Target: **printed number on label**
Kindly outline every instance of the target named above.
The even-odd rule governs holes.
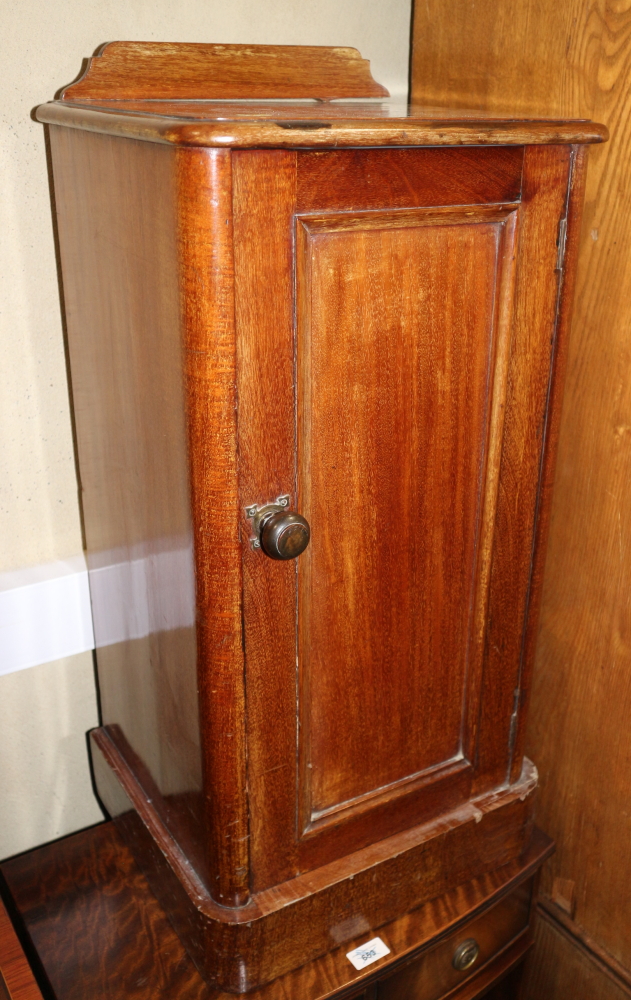
[[[353,965],[358,972],[375,961],[390,954],[390,949],[378,936],[350,952],[346,956]]]

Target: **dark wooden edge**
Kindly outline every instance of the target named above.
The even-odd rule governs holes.
[[[84,72],[62,92],[62,98],[161,98],[267,98],[311,98],[323,100],[343,98],[389,97],[388,90],[372,78],[369,61],[362,58],[358,50],[351,47],[115,41],[101,46],[88,62]]]
[[[4,976],[0,967],[0,1000],[13,1000],[10,993]]]
[[[242,121],[225,122],[190,120],[130,113],[118,114],[56,102],[38,106],[34,116],[42,122],[148,141],[187,146],[211,146],[245,148],[335,148],[349,146],[408,146],[581,144],[598,143],[608,140],[608,131],[604,126],[589,122],[486,120],[429,119],[421,121],[408,118],[341,120],[332,120],[320,129],[284,128],[272,121]]]

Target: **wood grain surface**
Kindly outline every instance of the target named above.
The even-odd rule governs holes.
[[[398,149],[351,150],[302,153],[297,181],[297,207],[301,212],[320,211],[349,212],[382,208],[386,205],[394,209],[420,205],[467,205],[518,201],[520,195],[523,160],[523,147],[430,150]]]
[[[516,777],[523,750],[511,744],[515,693],[520,678],[521,645],[531,577],[532,537],[538,515],[542,437],[538,430],[546,418],[559,282],[557,235],[565,214],[568,176],[575,155],[565,147],[527,150],[525,192],[517,255],[500,231],[515,212],[501,207],[388,211],[389,187],[383,184],[379,211],[374,183],[401,154],[375,151],[351,182],[356,153],[335,152],[329,168],[321,154],[235,153],[235,241],[239,368],[239,449],[243,506],[285,493],[316,523],[315,539],[298,564],[299,687],[296,691],[293,609],[296,568],[275,565],[244,546],[246,658],[250,678],[249,716],[252,855],[255,887],[264,889],[272,872],[308,871],[464,800],[471,778],[464,773],[474,761],[476,787],[485,793],[504,782],[512,753]],[[414,613],[388,623],[388,612],[405,600],[395,535],[410,521],[409,501],[436,547],[455,545],[425,576],[474,588],[458,606],[474,616],[456,628],[457,613],[444,635],[471,633],[463,726],[463,670],[456,669],[460,645],[441,649],[434,626],[422,697],[413,687]],[[451,160],[444,150],[423,150],[408,190],[409,200],[426,206],[441,188],[438,179]],[[455,337],[441,362],[446,378],[435,386],[425,368],[432,321],[440,322],[444,299],[454,302],[441,335]],[[299,198],[309,213],[298,217],[296,270],[298,295],[297,382],[292,378],[292,259],[290,222]],[[436,287],[460,261],[457,248],[469,233],[483,241],[462,258],[458,280],[421,307],[409,289]],[[316,202],[328,172],[332,182],[325,200],[347,196],[350,203],[372,201],[372,212],[318,215]],[[379,689],[394,720],[418,703],[440,706],[441,724],[430,730],[420,714],[406,726],[385,725]],[[348,567],[335,569],[335,555],[352,547],[365,591],[350,613]],[[491,180],[480,177],[479,199],[518,165],[500,149],[497,164],[484,154]],[[421,556],[403,575],[418,580],[425,615],[445,605],[424,582]],[[424,480],[434,471],[432,502],[416,494],[414,463],[423,461]],[[483,648],[489,585],[497,639]],[[406,278],[413,261],[428,261],[435,246],[435,273]],[[439,527],[443,507],[464,532],[460,549],[457,534]],[[301,768],[298,803],[293,769],[298,731]],[[388,577],[383,591],[367,592],[377,570]],[[270,712],[262,677],[273,678],[274,707]],[[285,714],[298,698],[299,730]],[[478,690],[483,658],[487,675],[481,708]],[[423,424],[420,401],[437,400]],[[367,685],[368,711],[360,713],[362,680]],[[295,455],[293,414],[297,405],[299,445]],[[314,614],[319,624],[315,640],[307,634]],[[414,563],[414,547],[404,539],[402,549]],[[346,782],[345,786],[318,789],[321,781]],[[450,396],[448,385],[458,385],[467,397]],[[494,551],[496,522],[505,537]],[[363,647],[382,663],[360,659]],[[444,461],[447,447],[455,448],[452,466]],[[511,290],[517,279],[518,296],[514,315]],[[412,436],[393,448],[406,426]],[[308,663],[310,648],[318,649],[313,670]],[[307,581],[312,559],[317,561],[312,585]],[[452,744],[431,746],[431,734]],[[406,315],[410,335],[400,335]],[[474,495],[482,498],[465,516]],[[352,292],[367,285],[371,296]],[[293,829],[297,803],[301,825]],[[457,510],[449,507],[452,486]]]
[[[105,729],[92,732],[92,755],[96,780],[102,798],[135,855],[152,888],[209,981],[236,992],[255,988],[330,950],[332,941],[351,941],[357,926],[353,917],[361,915],[361,928],[376,928],[472,877],[492,872],[531,849],[533,795],[537,784],[531,767],[523,782],[471,802],[433,821],[387,839],[283,883],[252,895],[245,905],[233,909],[220,906],[211,897],[155,808],[154,800],[140,785],[138,777]]]
[[[370,157],[350,187],[354,154],[337,153],[329,171],[352,201],[373,203],[367,212],[317,212],[325,167],[309,152],[301,184],[302,154],[292,151],[175,150],[67,131],[85,150],[72,167],[100,212],[65,231],[73,255],[98,223],[109,236],[99,263],[104,328],[91,324],[105,345],[119,281],[133,297],[138,276],[133,259],[116,253],[139,238],[151,206],[137,187],[134,210],[82,163],[108,143],[107,170],[123,168],[136,186],[153,156],[172,199],[155,217],[176,226],[176,257],[161,257],[155,274],[142,274],[146,296],[169,263],[176,273],[182,312],[168,314],[172,372],[187,436],[173,467],[190,482],[197,618],[196,641],[202,760],[202,787],[163,788],[141,741],[160,740],[162,721],[143,732],[143,678],[168,703],[175,680],[164,684],[152,660],[107,690],[107,728],[95,739],[155,842],[130,835],[156,887],[211,976],[232,990],[258,985],[327,950],[331,925],[357,904],[371,927],[522,851],[532,823],[532,785],[514,724],[515,691],[523,681],[522,642],[533,586],[532,546],[541,504],[540,476],[557,328],[557,299],[563,260],[557,241],[576,153],[568,146],[528,147],[525,154],[486,151],[471,181],[460,185],[473,204],[436,207],[454,151],[422,150],[408,190],[411,206],[403,208],[400,184],[391,207],[387,185],[377,205],[371,162],[378,178],[400,154]],[[312,519],[317,537],[301,563],[274,563],[250,546],[245,507],[285,494]],[[118,495],[139,478],[136,465],[119,461],[105,508],[116,522]],[[150,346],[123,323],[115,334],[140,367]],[[153,408],[139,408],[139,424],[159,456]],[[69,283],[78,309],[90,309],[80,295],[81,267],[70,260]],[[79,380],[90,365],[88,337],[75,357]],[[97,766],[100,794],[115,815],[110,783]],[[487,204],[501,189],[515,197],[520,166],[520,201]],[[181,754],[186,734],[167,729],[165,734]],[[91,416],[82,412],[84,447],[90,448]],[[100,372],[92,367],[87,383],[98,397]],[[117,387],[115,367],[106,355],[102,366]],[[151,502],[159,506],[161,484],[151,480]],[[71,343],[80,335],[76,316],[71,315]],[[299,196],[309,209],[294,220]],[[351,551],[341,570],[335,558]],[[512,758],[513,782],[504,787]]]
[[[5,907],[0,900],[0,1000],[42,1000],[42,994],[40,990]]]
[[[391,975],[378,992],[378,996],[384,1000],[408,1000],[411,996],[418,1000],[433,1000],[437,996],[442,996],[462,983],[462,974],[453,966],[452,959],[457,944],[464,938],[460,931],[457,936],[444,939],[419,962],[413,962]],[[525,883],[496,904],[491,911],[467,925],[466,934],[478,944],[480,950],[476,964],[479,968],[487,963],[492,956],[505,949],[527,931],[529,925],[532,884]]]
[[[495,628],[518,636],[525,611],[542,440],[532,433],[531,414],[545,415],[556,300],[556,238],[573,153],[566,147],[528,147],[523,203],[485,204],[500,189],[515,197],[520,155],[488,151],[468,186],[474,204],[454,209],[432,206],[452,157],[442,150],[419,150],[429,180],[409,186],[410,208],[389,206],[386,186],[378,209],[369,168],[356,176],[354,200],[375,206],[354,214],[314,213],[322,183],[313,184],[313,154],[308,154],[306,183],[299,185],[300,153],[177,149],[67,130],[53,130],[71,363],[75,382],[89,560],[100,572],[114,551],[124,567],[146,551],[157,558],[177,527],[187,573],[196,586],[181,644],[168,621],[170,602],[180,600],[180,577],[149,572],[147,634],[120,642],[97,641],[106,734],[129,778],[127,791],[171,863],[170,897],[189,895],[188,918],[202,954],[209,955],[228,925],[225,904],[237,905],[239,931],[223,949],[222,983],[235,988],[260,983],[326,950],[330,927],[354,898],[372,926],[523,850],[532,824],[532,778],[516,749],[516,781],[501,793],[511,752],[510,721],[520,656],[496,659],[479,702],[487,589],[496,594]],[[422,514],[433,541],[416,562],[437,587],[423,619],[430,633],[445,610],[440,587],[454,592],[453,620],[441,624],[447,646],[426,649],[422,691],[414,687],[416,646],[405,639],[401,601],[386,595],[407,592],[401,561],[381,551],[390,579],[382,594],[372,573],[372,607],[361,628],[385,618],[371,639],[378,656],[358,665],[392,693],[394,714],[408,712],[408,725],[382,730],[378,698],[363,731],[356,713],[337,712],[340,743],[328,750],[327,719],[336,699],[336,672],[317,664],[310,684],[321,686],[313,703],[296,681],[296,564],[273,563],[251,548],[244,507],[288,492],[299,506],[303,493],[326,542],[329,499],[324,466],[310,487],[305,469],[344,446],[348,404],[354,392],[361,405],[350,416],[363,431],[357,518],[350,503],[340,537],[370,536],[369,556],[379,548],[370,522],[375,510],[394,529]],[[298,338],[300,378],[294,373],[294,218],[299,195],[310,208],[299,223],[318,252],[309,282],[321,284]],[[310,601],[321,618],[316,644],[325,643],[351,693],[361,678],[338,627],[349,614],[327,611],[329,570],[325,565]],[[522,541],[493,556],[496,496],[510,507],[515,489],[525,524],[517,534],[510,510],[503,530]],[[342,258],[362,265],[349,273],[343,331],[324,306],[336,293],[326,274],[340,271]],[[324,782],[311,803],[306,782],[296,780],[297,705],[304,726],[300,761],[323,769]],[[523,286],[538,273],[537,296],[519,298],[518,336],[512,335],[514,266]],[[471,635],[463,713],[464,660],[448,634]],[[120,592],[116,607],[132,636],[134,603]],[[410,712],[418,699],[433,706],[434,728]],[[380,292],[365,317],[358,290],[367,283]],[[451,495],[454,531],[441,520],[439,494]],[[332,172],[349,191],[349,167],[337,152]],[[396,473],[403,474],[399,496],[374,489]],[[212,906],[206,890],[225,909],[206,923],[198,906]],[[433,493],[425,502],[419,484],[421,458]],[[309,442],[303,403],[308,397],[316,432]],[[388,417],[384,394],[397,401],[398,425]],[[424,873],[398,887],[423,855]],[[356,489],[337,472],[334,494]],[[511,372],[523,380],[504,404]],[[295,415],[308,448],[296,451]],[[246,931],[249,891],[257,926]],[[352,349],[361,330],[372,351]],[[391,443],[404,427],[398,464]],[[502,486],[500,454],[512,477]],[[110,810],[110,783],[98,784]],[[306,820],[296,827],[297,808],[304,803]],[[370,153],[378,176],[388,166]],[[407,831],[405,843],[384,840]],[[379,339],[381,313],[389,336]],[[522,218],[514,254],[516,215]],[[177,659],[186,637],[187,661]],[[446,343],[436,356],[437,332]],[[247,952],[250,967],[235,962]]]
[[[440,800],[468,793],[466,748],[462,746],[463,702],[467,662],[471,688],[464,700],[479,699],[480,657],[471,656],[472,611],[486,586],[475,566],[486,489],[495,497],[497,458],[487,450],[494,385],[501,394],[506,382],[508,324],[498,333],[496,323],[512,297],[513,271],[497,277],[502,259],[513,257],[511,210],[416,211],[302,218],[298,230],[298,478],[301,509],[312,527],[312,542],[299,563],[299,640],[302,772],[302,830],[338,818],[341,810],[369,806],[380,794],[410,791],[412,784],[439,781],[445,769],[462,769],[460,782],[453,775]],[[496,312],[496,279],[500,301]]]
[[[152,1000],[159,996],[174,1000],[227,1000],[234,995],[212,989],[200,977],[112,823],[106,823],[6,862],[1,869],[58,1000],[84,1000],[89,996],[105,1000]],[[260,990],[246,994],[253,1000],[323,1000],[330,997],[374,996],[372,984],[389,982],[382,975],[401,967],[417,968],[418,957],[429,951],[434,963],[432,998],[438,997],[441,978],[451,967],[451,948],[470,935],[474,920],[479,933],[510,940],[506,922],[500,919],[505,910],[521,915],[514,926],[518,935],[528,917],[522,904],[530,890],[532,880],[551,847],[548,839],[538,833],[523,858],[458,888],[380,930],[397,961],[391,969],[391,958],[359,973],[354,971],[345,954],[355,944],[367,940],[362,934],[313,963],[295,971]],[[480,995],[523,956],[528,939],[522,936],[476,974],[464,974],[464,986],[453,995],[456,1000],[469,1000]],[[436,963],[431,948],[442,935],[446,961]]]
[[[224,98],[311,98],[322,99],[388,96],[388,91],[371,77],[369,61],[363,59],[357,49],[348,47],[136,42],[117,41],[101,46],[78,81],[63,89],[63,99],[79,100],[105,98],[193,99]]]
[[[253,529],[243,515],[247,504],[271,502],[280,495],[289,495],[294,509],[299,505],[295,489],[294,454],[295,450],[293,265],[292,214],[295,202],[297,166],[295,152],[242,152],[234,153],[235,292],[238,335],[238,362],[240,507],[242,512],[244,595],[244,636],[248,688],[249,782],[252,843],[252,881],[255,891],[292,877],[299,869],[293,835],[296,821],[295,772],[297,748],[296,713],[296,656],[294,622],[296,597],[296,561],[282,562],[268,559],[248,545]]]
[[[628,850],[631,822],[628,804],[628,761],[631,754],[631,647],[629,640],[631,577],[631,361],[628,347],[631,318],[631,255],[629,150],[631,145],[631,12],[627,3],[527,1],[513,6],[490,0],[478,3],[460,0],[448,6],[433,0],[416,4],[412,86],[413,100],[457,108],[464,99],[488,113],[587,115],[607,124],[612,141],[590,154],[568,370],[527,746],[540,771],[542,785],[537,820],[555,837],[559,849],[544,878],[549,891],[555,875],[575,883],[575,922],[630,971],[631,857]],[[596,978],[584,960],[551,928],[539,947],[529,997],[619,997],[620,990]]]
[[[488,119],[464,115],[453,117],[442,115],[435,109],[401,109],[383,114],[376,105],[368,105],[355,117],[356,105],[350,104],[324,114],[322,106],[293,108],[291,123],[287,122],[287,108],[270,109],[267,120],[254,118],[247,107],[234,110],[227,121],[225,111],[211,108],[209,120],[191,120],[190,114],[178,119],[178,106],[174,103],[158,116],[150,102],[134,114],[118,113],[116,105],[102,111],[61,101],[38,106],[36,116],[39,121],[81,129],[161,143],[191,146],[257,147],[286,148],[389,146],[510,145],[576,143],[600,143],[607,139],[608,132],[602,126],[588,122],[553,120],[519,120],[507,118]]]
[[[197,1000],[212,995],[199,975],[112,824],[107,823],[9,862],[3,869],[22,917],[43,964],[57,1000],[119,1000],[123,997],[138,1000],[157,996]]]
[[[248,900],[250,886],[246,759],[246,737],[241,548],[237,469],[236,346],[232,212],[232,154],[219,149],[177,152],[178,247],[190,481],[196,588],[197,663],[204,794],[205,837],[208,844],[208,876],[212,897],[224,905],[241,906]]]
[[[606,961],[600,961],[588,950],[584,948],[570,935],[566,933],[556,920],[540,912],[536,924],[535,945],[526,965],[523,988],[524,999],[574,997],[578,1000],[627,1000],[631,995],[631,988],[612,973]]]
[[[155,805],[203,879],[221,902],[245,902],[249,889],[247,808],[245,802],[243,679],[241,631],[241,560],[234,437],[235,348],[232,283],[231,180],[230,152],[197,150],[181,157],[176,150],[93,135],[78,143],[72,130],[54,130],[51,137],[62,250],[62,264],[87,549],[91,580],[103,720],[118,727],[155,782]],[[138,595],[132,573],[139,558],[148,567]],[[101,596],[103,575],[113,571],[119,574]],[[143,624],[137,602],[147,602],[147,620]]]
[[[537,903],[539,911],[544,918],[569,939],[573,939],[573,944],[580,949],[591,962],[597,966],[617,984],[631,993],[631,972],[622,965],[608,952],[592,938],[574,920],[563,907],[542,892]]]

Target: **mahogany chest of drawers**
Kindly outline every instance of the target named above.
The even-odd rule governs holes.
[[[157,1000],[230,1000],[231,995],[205,983],[190,960],[113,824],[105,823],[7,861],[0,867],[19,917],[29,935],[48,988],[58,1000],[82,1000],[94,996],[102,1000]],[[345,956],[355,939],[247,994],[249,1000],[322,1000],[403,996],[408,1000],[472,1000],[483,995],[489,1000],[517,1000],[525,955],[530,954],[538,869],[550,852],[552,842],[537,830],[522,857],[455,888],[378,929],[379,934],[390,949],[390,954],[357,972]],[[19,980],[4,966],[15,1000],[35,1000],[38,992],[19,994]]]
[[[522,855],[531,839],[536,770],[522,752],[587,147],[607,134],[590,122],[520,121],[389,106],[356,50],[113,43],[92,59],[86,74],[36,115],[49,123],[77,441],[103,724],[91,737],[96,784],[195,960],[212,984],[234,992],[251,990],[437,897]],[[410,965],[376,988],[378,997],[433,996]],[[498,941],[526,911],[508,899],[488,937]]]

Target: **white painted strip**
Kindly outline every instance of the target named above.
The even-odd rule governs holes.
[[[195,618],[195,600],[192,544],[185,536],[153,541],[150,552],[145,545],[95,554],[90,557],[91,566],[88,574],[84,557],[80,556],[67,560],[0,574],[0,676],[95,648],[95,634],[98,647],[140,638],[152,633],[193,626]]]
[[[89,574],[97,647],[143,637],[152,633],[193,626],[195,618],[195,596],[192,545],[184,548],[167,548],[139,557],[91,568]]]
[[[87,570],[83,555],[68,560],[0,574],[0,675],[50,662],[91,649],[94,643]]]

